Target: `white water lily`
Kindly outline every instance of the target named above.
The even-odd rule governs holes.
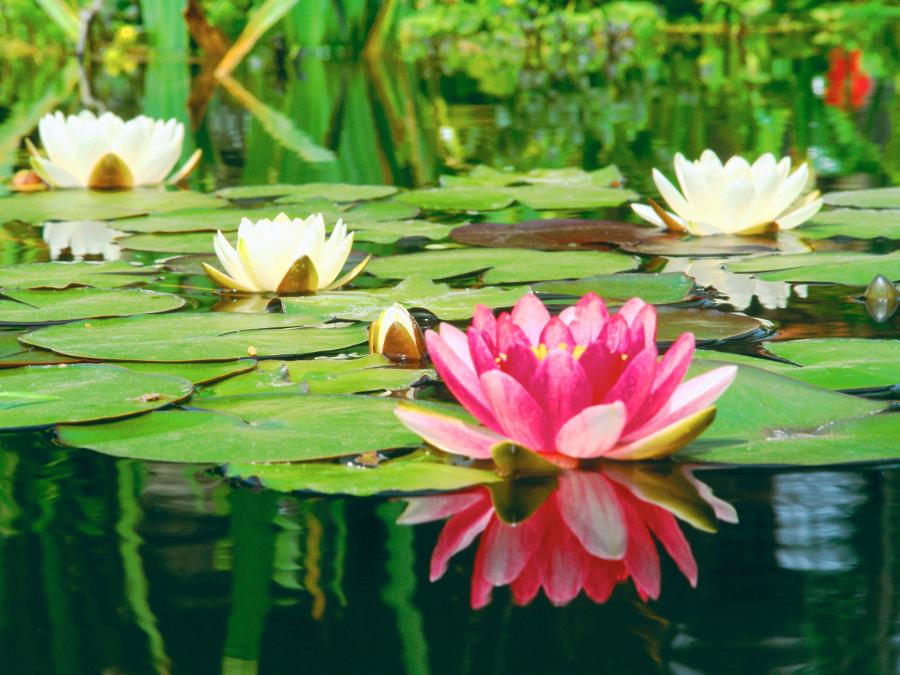
[[[175,119],[157,120],[142,115],[127,121],[108,111],[98,116],[87,110],[76,115],[65,116],[60,112],[45,115],[39,122],[40,139],[47,157],[43,156],[28,142],[33,168],[50,186],[62,188],[122,189],[161,184],[171,172],[181,153],[185,127]],[[186,176],[198,163],[200,155],[199,149],[168,182],[176,182]]]
[[[792,164],[789,156],[777,161],[771,153],[764,154],[751,164],[740,156],[731,157],[724,165],[712,150],[704,150],[700,159],[692,162],[679,153],[675,156],[674,165],[681,192],[658,170],[653,169],[653,178],[659,191],[674,213],[666,212],[653,201],[651,205],[631,204],[632,208],[641,218],[658,226],[699,235],[724,234],[753,234],[776,229],[784,230],[796,227],[816,214],[823,204],[817,193],[811,193],[801,205],[794,207],[810,178],[806,163],[791,173]]]
[[[319,290],[331,290],[347,284],[360,274],[368,261],[368,256],[347,274],[337,279],[352,249],[353,233],[347,233],[346,225],[339,219],[328,239],[322,213],[311,215],[305,219],[292,219],[282,213],[272,220],[264,219],[254,222],[245,217],[239,225],[237,245],[233,247],[221,232],[217,232],[213,241],[215,251],[226,273],[204,263],[203,267],[216,284],[223,288],[251,292],[309,293]]]

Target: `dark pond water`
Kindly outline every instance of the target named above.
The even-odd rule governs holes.
[[[695,589],[664,552],[660,598],[644,603],[630,581],[617,586],[606,603],[594,603],[583,593],[564,606],[553,606],[542,593],[525,608],[516,605],[508,588],[496,588],[487,608],[469,607],[476,543],[454,557],[442,579],[429,582],[429,561],[441,531],[441,523],[400,524],[401,501],[288,495],[229,483],[203,467],[140,463],[62,449],[43,433],[0,436],[0,638],[3,673],[35,673],[560,673],[891,673],[900,671],[900,472],[892,466],[800,471],[709,470],[697,476],[737,510],[740,524],[720,523],[716,534],[682,526],[699,571]],[[86,94],[121,114],[179,115],[195,129],[188,148],[203,147],[205,158],[194,187],[319,180],[414,185],[433,183],[439,174],[480,163],[521,168],[579,165],[591,169],[615,161],[639,189],[648,188],[650,167],[669,167],[675,150],[694,156],[708,146],[724,154],[773,152],[811,159],[822,187],[900,184],[900,98],[896,91],[896,45],[873,39],[871,85],[863,101],[838,101],[828,94],[829,49],[800,38],[771,42],[755,37],[738,47],[709,39],[672,45],[653,62],[610,75],[608,82],[531,84],[528,75],[502,96],[477,79],[436,66],[253,60],[236,87],[211,89],[198,64],[154,63],[125,76],[96,71],[88,93],[78,87],[77,73],[52,63],[36,71],[5,64],[0,89],[0,129],[10,133],[51,108],[79,109]],[[776,284],[764,289],[736,289],[718,301],[773,322],[779,337],[845,336],[900,337],[898,320],[876,323],[840,289]],[[5,263],[47,258],[39,234],[6,229],[0,251]],[[336,151],[338,162],[322,167],[302,160],[290,129]],[[4,171],[23,163],[16,144],[0,146]],[[890,251],[891,243],[875,242],[864,246]]]

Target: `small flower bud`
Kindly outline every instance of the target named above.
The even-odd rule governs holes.
[[[426,353],[425,343],[421,329],[409,312],[401,304],[396,304],[383,310],[378,319],[371,324],[369,331],[369,344],[371,353],[381,353],[392,361],[419,361],[423,359]]]
[[[15,173],[10,182],[10,187],[13,191],[22,192],[27,192],[42,191],[48,189],[47,184],[32,170],[23,169]]]
[[[900,292],[888,278],[878,274],[870,283],[865,291],[864,300],[869,315],[878,323],[883,323],[893,316],[900,303]]]

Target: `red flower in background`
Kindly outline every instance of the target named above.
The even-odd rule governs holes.
[[[839,107],[847,107],[858,108],[862,107],[873,86],[874,80],[863,71],[861,63],[862,50],[854,50],[847,52],[842,48],[836,47],[829,52],[829,69],[826,75],[827,83],[824,100],[827,105]]]

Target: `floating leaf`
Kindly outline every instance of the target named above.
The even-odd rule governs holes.
[[[169,312],[181,308],[186,302],[177,295],[143,290],[112,290],[85,288],[78,288],[65,291],[51,290],[23,291],[0,291],[0,324],[8,325],[23,324],[44,324],[65,322],[81,319],[108,317],[121,317],[134,315]]]
[[[607,305],[620,305],[632,297],[639,297],[650,304],[670,304],[684,301],[694,297],[694,280],[681,273],[621,273],[623,274],[602,275],[570,281],[550,281],[537,283],[533,287],[535,291],[540,294],[580,297],[592,291],[604,299]]]
[[[659,342],[672,342],[685,332],[693,333],[698,342],[718,342],[739,339],[751,336],[769,327],[767,322],[738,313],[728,313],[710,309],[683,309],[662,306],[657,308],[658,322],[658,333],[657,338]]]
[[[284,362],[272,360],[260,362],[258,369],[241,377],[229,379],[214,387],[211,391],[215,396],[225,396],[293,390],[303,393],[328,394],[403,390],[425,377],[434,377],[433,370],[401,367],[393,364],[380,354],[371,354],[361,358],[343,359],[309,359]]]
[[[39,329],[21,338],[24,343],[75,357],[119,361],[164,361],[171,362],[231,360],[249,357],[283,357],[341,350],[366,341],[366,329],[361,327],[309,328],[295,317],[274,314],[180,313],[171,315],[141,316],[122,319],[104,319],[86,323],[78,322]]]
[[[824,252],[792,255],[768,256],[730,263],[726,267],[733,272],[755,272],[759,278],[768,281],[817,282],[832,283],[855,286],[866,286],[876,275],[882,275],[893,281],[900,280],[900,251],[885,255],[837,252]]]
[[[794,364],[736,354],[717,352],[701,352],[702,358],[747,364],[815,385],[831,389],[845,390],[860,389],[875,389],[900,385],[900,340],[855,339],[851,338],[837,339],[825,338],[763,343],[763,347],[771,354]]]
[[[507,193],[517,201],[532,209],[539,210],[582,210],[618,206],[632,200],[638,199],[639,195],[633,191],[624,189],[592,186],[579,186],[575,189],[568,185],[547,184],[508,188]]]
[[[83,262],[71,263],[30,263],[0,267],[0,287],[8,289],[63,289],[75,286],[84,286],[100,288],[115,288],[144,283],[153,280],[158,274],[158,268],[136,266],[123,261],[112,261],[100,263]]]
[[[297,202],[303,202],[315,198],[323,198],[336,202],[349,202],[378,199],[392,195],[397,192],[397,188],[392,186],[376,185],[361,185],[338,183],[309,183],[296,185],[286,184],[244,186],[229,187],[218,190],[215,195],[231,200],[246,199],[271,198],[280,197],[282,201]]]
[[[162,214],[116,220],[110,222],[109,226],[119,231],[142,233],[211,232],[219,230],[225,232],[236,231],[243,217],[255,220],[266,218],[271,219],[285,211],[285,207],[266,206],[261,208],[247,209],[226,208],[208,209],[191,209]]]
[[[402,239],[409,238],[421,238],[433,240],[439,240],[447,238],[451,234],[452,226],[445,225],[423,220],[410,220],[392,221],[375,221],[351,222],[349,230],[355,233],[355,240],[381,244],[392,244]]]
[[[74,360],[46,350],[36,349],[23,344],[17,339],[26,333],[25,331],[2,330],[0,334],[0,367],[19,367],[27,365],[46,365],[75,362]]]
[[[513,197],[504,189],[496,190],[481,188],[440,188],[416,190],[400,194],[396,199],[402,202],[427,210],[434,210],[450,212],[469,211],[490,211],[505,208],[513,202]]]
[[[398,402],[394,399],[355,395],[325,395],[288,393],[207,398],[196,401],[201,410],[183,411],[179,410],[163,411],[141,418],[96,426],[66,427],[59,429],[59,439],[67,445],[91,449],[109,455],[156,461],[221,464],[243,462],[303,461],[332,458],[394,448],[420,446],[421,440],[401,424],[393,412]],[[438,406],[442,412],[458,411],[457,406]]]
[[[865,443],[858,444],[849,439],[837,452],[816,453],[811,446],[809,455],[780,455],[776,452],[768,452],[766,448],[778,449],[780,440],[791,437],[811,436],[822,433],[823,428],[839,421],[867,417],[884,408],[883,404],[813,386],[757,368],[741,365],[736,380],[717,402],[718,414],[712,426],[698,439],[678,453],[678,460],[759,464],[783,463],[812,464],[857,461],[867,453]],[[689,376],[720,366],[722,362],[696,361]],[[873,454],[883,459],[889,456],[883,445]],[[893,456],[900,455],[896,434],[893,439]]]
[[[426,276],[432,279],[445,279],[486,270],[483,281],[490,284],[580,278],[588,274],[608,274],[633,269],[639,264],[636,258],[614,252],[578,251],[566,252],[545,252],[525,250],[497,249],[451,249],[377,258],[370,261],[367,272],[383,278],[402,278],[414,276]]]
[[[41,192],[18,194],[3,200],[3,210],[0,218],[4,221],[18,220],[35,224],[53,220],[75,221],[80,220],[102,220],[123,218],[150,213],[162,213],[196,208],[210,209],[226,206],[227,202],[205,194],[189,191],[169,191],[161,189],[145,188],[141,189],[118,191],[65,190],[50,190]]]
[[[900,187],[868,189],[828,193],[824,195],[823,200],[826,205],[861,208],[900,208]]]
[[[471,317],[476,305],[481,304],[494,308],[510,307],[524,294],[531,290],[526,287],[503,288],[487,287],[476,289],[452,289],[444,284],[437,284],[422,277],[411,277],[392,288],[363,291],[343,291],[306,296],[284,297],[281,302],[286,313],[314,318],[326,313],[332,318],[365,321],[371,321],[377,318],[385,307],[395,303],[400,303],[409,308],[419,308],[428,310],[440,318],[448,320],[466,319]]]
[[[149,363],[131,362],[121,365],[135,372],[170,375],[184,378],[191,381],[195,385],[207,385],[231,378],[236,375],[244,374],[254,370],[256,366],[256,361],[252,359],[242,359],[237,361],[222,362],[172,363]]]
[[[476,485],[493,483],[501,480],[493,471],[452,465],[431,456],[425,452],[416,452],[400,458],[386,461],[373,468],[346,464],[312,462],[308,463],[230,464],[226,466],[226,476],[258,484],[270,489],[287,492],[297,491],[358,496],[364,496],[458,490]]]
[[[119,239],[117,243],[124,249],[129,250],[179,254],[183,255],[209,253],[213,251],[213,241],[215,235],[210,232],[185,232],[181,233],[161,234],[137,234]]]
[[[0,408],[0,429],[4,430],[47,426],[58,423],[78,423],[130,416],[177,402],[189,396],[192,390],[192,383],[180,377],[137,372],[106,364],[71,364],[51,366],[30,366],[0,371],[0,393],[7,393]],[[11,392],[26,394],[19,397]],[[28,395],[40,395],[36,399]]]
[[[818,239],[840,237],[863,239],[881,238],[900,239],[900,209],[889,210],[851,209],[836,209],[819,213],[807,224],[795,231],[797,235],[805,238]]]
[[[649,237],[659,236],[660,230],[624,222],[577,219],[547,219],[528,221],[512,224],[483,222],[464,225],[456,228],[450,233],[450,237],[459,243],[497,248],[504,247],[546,250],[571,250],[575,248],[588,248],[607,243],[619,244],[639,242]]]
[[[590,172],[574,167],[558,169],[536,169],[526,172],[514,172],[494,169],[485,165],[478,165],[467,175],[440,175],[440,183],[442,187],[501,187],[523,183],[581,186],[619,187],[625,178],[617,166],[612,165]]]

